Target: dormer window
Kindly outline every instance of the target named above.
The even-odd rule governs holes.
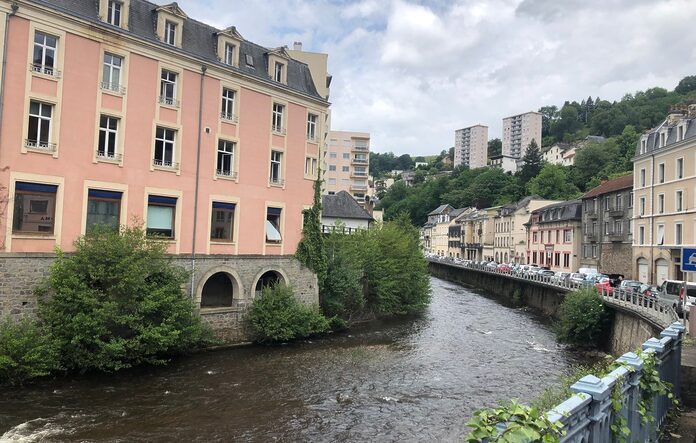
[[[679,125],[678,128],[678,134],[677,141],[680,141],[684,139],[684,127],[683,125]]]
[[[245,60],[248,67],[254,68],[254,60],[252,55],[248,54],[246,54]]]
[[[647,149],[647,141],[648,140],[644,139],[642,141],[641,139],[641,144],[640,153],[642,154],[646,153]]]
[[[283,82],[283,70],[284,66],[283,64],[279,62],[275,62],[274,75],[274,80],[277,82]]]
[[[244,39],[237,31],[235,27],[233,26],[220,31],[216,32],[217,44],[217,54],[218,60],[227,65],[237,67],[239,66],[239,59],[241,46]]]
[[[660,135],[660,147],[664,147],[666,143],[666,136],[665,132],[661,132]]]
[[[177,24],[171,21],[167,20],[165,22],[165,28],[164,39],[165,43],[170,44],[168,45],[176,46],[176,42]]]
[[[281,47],[272,50],[267,53],[268,57],[268,65],[267,63],[268,71],[267,73],[269,78],[279,83],[287,84],[287,69],[290,56],[285,47]]]
[[[225,50],[224,63],[231,66],[235,65],[235,55],[236,49],[235,45],[229,43],[225,43]]]
[[[112,25],[120,27],[121,25],[121,18],[123,5],[120,1],[112,0],[108,0],[107,15],[107,22]]]

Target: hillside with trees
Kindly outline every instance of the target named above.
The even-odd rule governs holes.
[[[542,146],[546,147],[558,141],[571,142],[583,140],[589,135],[600,135],[607,138],[602,142],[586,143],[577,152],[574,166],[545,164],[542,159],[542,148],[533,143],[528,148],[522,168],[514,175],[492,168],[467,169],[458,167],[450,175],[426,176],[423,182],[409,187],[398,181],[381,197],[378,208],[384,209],[386,219],[392,219],[402,212],[407,213],[414,224],[421,225],[426,221],[428,212],[442,204],[450,204],[455,207],[475,206],[480,208],[509,203],[533,194],[550,199],[575,199],[599,184],[601,180],[620,176],[632,172],[632,158],[641,133],[661,123],[672,105],[684,104],[696,101],[696,76],[689,76],[681,80],[673,91],[657,87],[624,96],[621,100],[612,102],[593,97],[580,101],[567,101],[560,109],[556,106],[544,106],[539,111],[543,114]],[[490,140],[488,153],[497,153],[499,148],[498,140]]]

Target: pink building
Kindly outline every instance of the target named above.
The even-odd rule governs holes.
[[[301,237],[302,211],[310,205],[324,141],[329,102],[316,91],[308,65],[292,59],[285,48],[268,49],[245,40],[234,27],[220,30],[189,18],[176,2],[162,7],[143,0],[41,0],[12,2],[0,0],[0,52],[3,62],[0,97],[0,183],[7,210],[0,212],[0,252],[53,252],[55,245],[70,251],[73,241],[96,223],[115,227],[140,219],[150,232],[167,237],[171,254],[287,256],[293,254]],[[251,294],[254,283],[231,282]]]

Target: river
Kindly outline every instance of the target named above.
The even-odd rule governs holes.
[[[168,366],[139,368],[112,375],[87,375],[44,381],[23,389],[5,389],[0,396],[0,441],[74,441],[127,442],[292,441],[342,442],[365,441],[460,441],[468,433],[464,425],[474,410],[512,397],[530,401],[567,369],[578,362],[579,357],[557,344],[547,322],[532,312],[506,305],[503,301],[433,277],[433,299],[428,311],[422,317],[369,324],[323,339],[276,347],[253,346],[206,353],[178,359]]]

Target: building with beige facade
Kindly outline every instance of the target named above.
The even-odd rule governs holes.
[[[517,202],[499,207],[493,217],[492,221],[489,225],[494,230],[494,245],[493,260],[499,263],[516,263],[523,264],[527,263],[526,258],[526,243],[527,235],[525,225],[529,222],[532,211],[556,202],[551,200],[542,199],[537,196],[528,196]]]
[[[556,272],[574,272],[578,270],[579,264],[580,251],[582,244],[582,205],[580,199],[552,204],[533,211],[527,226],[527,263],[547,267]]]
[[[696,245],[696,104],[686,107],[674,107],[664,122],[641,136],[633,162],[634,166],[633,245],[633,256],[634,276],[639,280],[647,283],[660,284],[667,279],[696,281],[696,276],[683,274],[680,269],[680,252],[682,247]]]
[[[447,256],[448,252],[448,239],[449,233],[448,231],[450,219],[450,214],[455,208],[448,204],[440,206],[429,213],[427,221],[423,228],[423,235],[425,252],[432,253],[442,256]]]
[[[342,131],[329,131],[327,149],[325,158],[324,185],[324,193],[331,195],[343,190],[349,192],[359,203],[364,204],[368,191],[370,137],[369,133]]]
[[[512,157],[519,159],[525,155],[528,145],[534,140],[540,147],[541,145],[542,115],[538,112],[528,112],[518,115],[507,117],[503,119],[502,155]]]
[[[479,124],[466,128],[455,130],[454,159],[454,167],[465,166],[471,169],[485,167],[487,164],[488,127]]]

